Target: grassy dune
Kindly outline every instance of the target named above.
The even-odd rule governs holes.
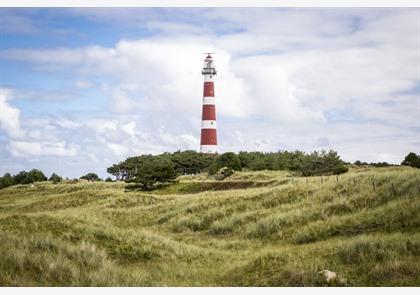
[[[204,175],[180,177],[180,183],[152,192],[125,192],[124,183],[86,182],[53,184],[48,182],[10,187],[0,191],[0,286],[321,286],[334,285],[357,286],[420,286],[420,170],[406,167],[357,169],[340,176],[297,178],[286,172],[245,172],[236,174],[222,182],[216,182]],[[336,272],[341,279],[328,282],[319,272],[326,269]]]

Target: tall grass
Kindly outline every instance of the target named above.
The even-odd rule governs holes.
[[[86,182],[52,184],[47,182],[10,187],[0,191],[0,285],[7,286],[266,286],[420,286],[420,268],[420,170],[407,167],[390,167],[386,168],[355,169],[340,176],[298,178],[281,171],[240,172],[216,185],[214,180],[204,175],[180,177],[180,183],[152,192],[125,192],[124,183]],[[320,272],[326,269],[336,272],[341,279],[328,282]]]

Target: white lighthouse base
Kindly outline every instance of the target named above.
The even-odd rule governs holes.
[[[213,154],[217,153],[217,145],[201,145],[200,148],[200,152],[202,153]]]

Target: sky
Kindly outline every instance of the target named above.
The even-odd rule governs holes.
[[[92,171],[106,178],[106,168],[128,157],[148,153],[155,154],[180,150],[199,150],[203,78],[201,72],[205,52],[213,52],[218,73],[215,83],[219,152],[298,150],[307,151],[335,149],[345,161],[387,162],[399,164],[409,152],[420,153],[420,8],[118,8],[0,8],[0,174],[38,168],[50,175],[54,172],[71,179]]]

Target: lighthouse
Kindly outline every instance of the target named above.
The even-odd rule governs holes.
[[[213,154],[217,153],[217,140],[216,117],[215,99],[214,86],[214,78],[216,74],[216,70],[214,66],[214,62],[213,58],[209,52],[204,61],[204,66],[202,70],[202,74],[204,77],[203,100],[202,113],[201,134],[200,153]]]

